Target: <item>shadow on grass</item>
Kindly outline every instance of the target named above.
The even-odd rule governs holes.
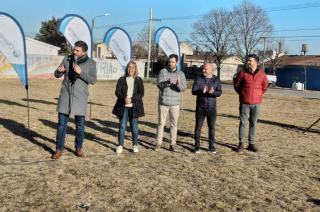
[[[13,120],[2,118],[0,118],[0,125],[1,125],[10,131],[14,134],[25,139],[38,146],[43,148],[45,150],[52,154],[55,151],[45,144],[38,141],[37,142],[37,138],[39,138],[52,143],[55,144],[55,140],[48,138],[32,130],[28,130],[24,125]]]
[[[184,140],[183,137],[188,138],[194,138],[194,134],[192,133],[180,130],[178,130],[177,135],[181,138],[177,138],[180,140],[177,140],[177,145],[178,145],[190,151],[193,151],[194,149],[193,145],[195,144],[183,141]],[[229,148],[236,151],[237,145],[223,142],[221,141],[216,141],[216,144],[222,146]],[[139,124],[143,124],[144,125],[155,129],[156,131],[157,125],[158,124],[146,121],[139,121]],[[156,134],[155,134],[148,132],[144,132],[146,136],[153,138],[156,140]],[[203,142],[208,142],[208,138],[201,136],[202,143]],[[164,131],[166,132],[170,132],[170,128],[166,127],[165,127]],[[188,110],[190,109],[186,109],[184,110]]]
[[[287,129],[289,129],[303,132],[306,128],[293,125],[289,124],[283,123],[272,121],[260,119],[257,121],[260,123],[276,126]],[[239,117],[234,115],[226,114],[218,114],[218,116],[220,116],[228,118],[239,119]],[[312,129],[311,128],[308,132],[316,133],[320,133],[320,130]]]
[[[91,105],[100,106],[108,106],[103,104],[93,102],[91,102]],[[90,102],[87,103],[90,104]]]
[[[283,128],[299,131],[303,132],[308,126],[304,127],[301,127],[289,124],[283,123],[272,121],[260,119],[257,121],[260,123],[276,126]],[[232,115],[228,114],[219,114],[218,112],[218,116],[224,117],[226,118],[239,119],[239,116]],[[320,133],[320,130],[315,129],[311,129],[307,132],[318,133]],[[195,112],[195,110],[191,109],[184,109],[184,111],[189,112]]]
[[[103,104],[93,102],[91,103],[92,105],[101,106],[108,106]],[[53,98],[57,101],[58,101],[59,98]],[[91,104],[90,103],[89,101],[88,104]]]
[[[56,105],[56,103],[44,100],[36,99],[29,99],[29,102],[37,103],[49,105]],[[25,98],[21,99],[26,102],[27,102],[27,99]]]
[[[307,201],[319,206],[320,206],[320,199],[312,198],[308,198],[308,200]]]
[[[92,120],[97,122],[104,127],[101,127],[96,124],[93,122],[88,121],[87,123],[89,123],[88,127],[89,127],[95,130],[108,134],[112,136],[118,137],[118,131],[119,123],[111,121],[98,119],[94,119]],[[141,136],[139,139],[139,144],[147,149],[153,148],[153,144],[145,140],[141,139]],[[139,135],[142,136],[149,137],[147,138],[153,137],[156,135],[154,134],[146,131],[140,130],[139,131]],[[127,131],[131,133],[130,127],[128,125],[127,130]],[[131,137],[127,136],[126,135],[126,140],[131,140]],[[139,123],[140,125],[140,120]]]
[[[0,103],[2,104],[6,104],[12,106],[16,106],[23,107],[27,108],[27,104],[23,105],[25,104],[21,104],[13,101],[0,99]],[[30,106],[28,107],[34,109],[38,110],[38,108],[30,107]]]
[[[113,142],[102,139],[91,133],[85,132],[85,139],[96,143],[101,145],[114,151],[116,150],[116,144]],[[52,129],[56,129],[58,124],[49,120],[43,119],[38,119],[46,126],[48,126],[52,128]],[[86,121],[86,127],[94,127],[94,129],[99,128],[99,126],[96,126],[93,122],[89,121],[90,122]],[[75,135],[75,131],[72,127],[68,126],[67,129],[67,133],[70,135]],[[74,119],[70,118],[69,121],[70,122],[74,122]]]

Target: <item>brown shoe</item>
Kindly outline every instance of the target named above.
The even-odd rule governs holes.
[[[239,143],[239,144],[236,151],[239,153],[243,151],[243,143]]]
[[[76,149],[75,154],[77,157],[83,157],[84,156],[84,152],[83,152],[82,148],[78,148],[80,149]]]
[[[56,151],[51,157],[52,159],[57,160],[62,156],[62,151],[60,150],[56,150]]]
[[[246,149],[253,152],[258,152],[258,150],[256,146],[254,145],[256,144],[249,144],[248,148]]]

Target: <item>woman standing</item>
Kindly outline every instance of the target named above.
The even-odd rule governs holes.
[[[118,146],[116,152],[117,154],[121,154],[122,152],[125,137],[125,133],[127,125],[127,121],[131,122],[130,123],[130,127],[132,132],[133,152],[136,153],[138,152],[138,118],[144,116],[144,108],[142,98],[144,95],[144,88],[143,81],[138,75],[138,71],[136,63],[131,61],[127,65],[124,76],[120,77],[117,83],[115,94],[117,96],[117,100],[112,112],[114,114],[119,118]]]

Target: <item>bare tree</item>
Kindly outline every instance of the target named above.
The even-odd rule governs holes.
[[[138,34],[136,38],[133,43],[134,43],[133,45],[137,50],[140,53],[144,56],[145,52],[147,55],[148,43],[148,26],[145,26]],[[153,39],[155,33],[155,29],[152,29],[152,36],[151,38]],[[155,50],[152,44],[152,52],[156,51]]]
[[[268,62],[269,62],[271,70],[272,70],[272,74],[275,75],[276,70],[280,67],[286,53],[285,54],[284,47],[284,39],[280,39],[282,38],[275,40],[272,41],[265,54],[265,57]]]
[[[147,50],[143,47],[144,46],[138,43],[134,43],[136,44],[133,44],[133,53],[135,57],[135,59],[139,59],[146,58],[148,54]]]
[[[233,33],[234,39],[234,47],[236,54],[240,57],[241,61],[245,64],[245,60],[246,56],[253,53],[257,51],[257,47],[262,43],[263,39],[267,37],[272,33],[273,27],[270,22],[263,8],[250,2],[249,0],[243,0],[240,5],[236,6],[233,10],[233,18],[235,25]]]
[[[214,62],[217,67],[217,75],[220,79],[220,74],[223,61],[227,58],[229,50],[232,47],[231,42],[233,27],[232,14],[223,9],[212,9],[209,13],[205,15],[197,22],[193,25],[194,31],[191,36],[195,44],[204,50],[211,52],[214,57]]]

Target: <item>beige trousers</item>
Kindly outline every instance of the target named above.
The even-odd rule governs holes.
[[[168,113],[169,111],[170,125],[170,139],[171,145],[175,145],[176,143],[177,133],[177,129],[178,119],[179,115],[180,105],[173,106],[169,106],[159,105],[158,108],[158,118],[157,137],[157,142],[160,146],[161,145],[163,138],[164,129]]]

